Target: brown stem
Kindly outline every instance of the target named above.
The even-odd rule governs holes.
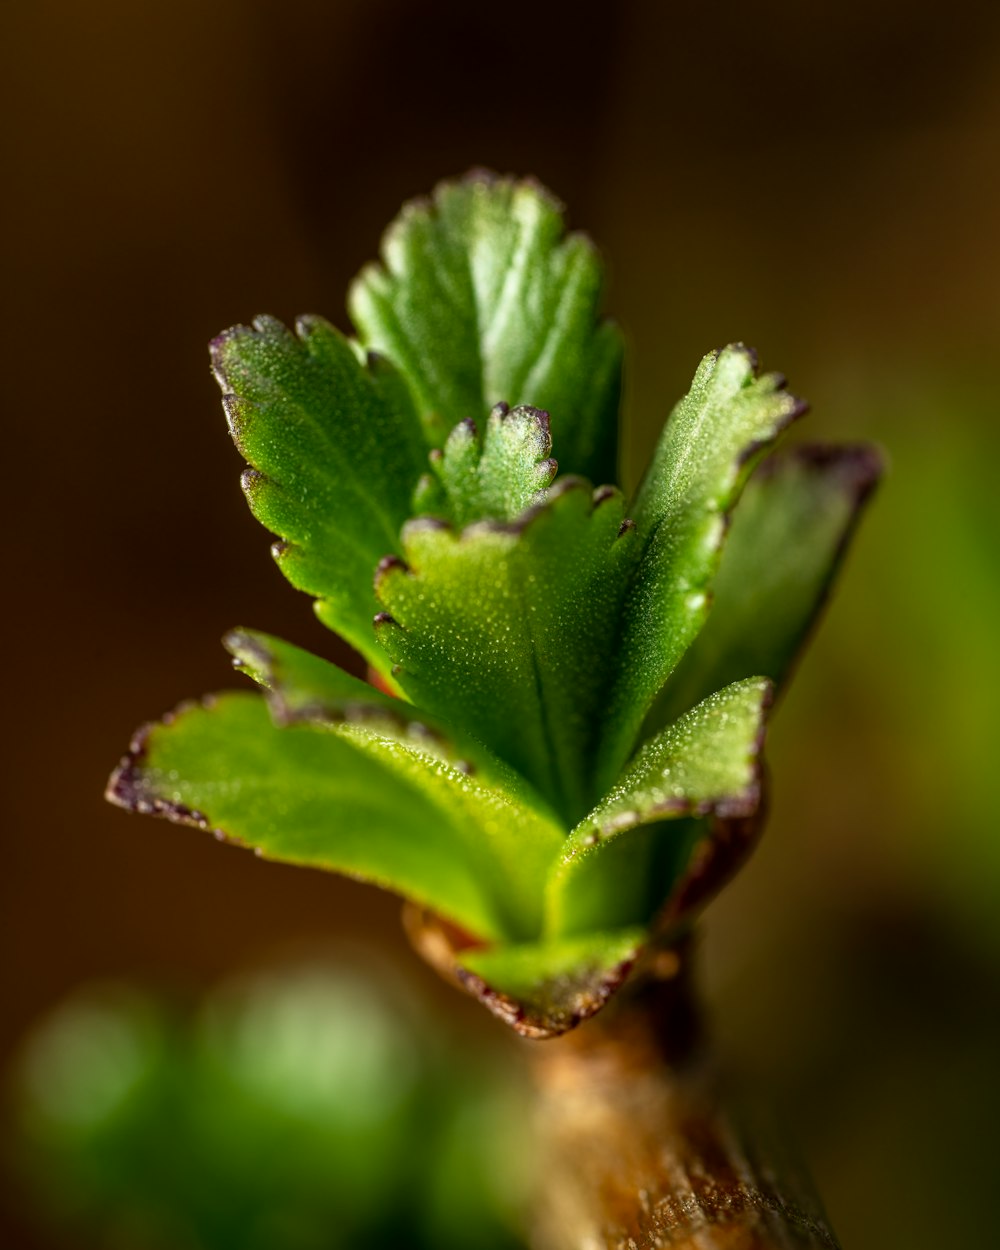
[[[642,1250],[671,1247],[693,1250],[781,1250],[794,1247],[836,1248],[838,1244],[807,1180],[780,1146],[736,1115],[703,1045],[690,991],[688,961],[675,958],[635,991],[565,1037],[526,1046],[539,1085],[544,1195],[534,1238],[538,1250]]]

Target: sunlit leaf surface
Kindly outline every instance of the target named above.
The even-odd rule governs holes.
[[[273,319],[260,317],[252,327],[238,326],[219,336],[212,344],[213,367],[222,389],[231,434],[249,466],[242,481],[253,514],[283,541],[274,546],[275,559],[293,585],[318,597],[317,613],[324,622],[350,642],[375,666],[385,668],[385,656],[375,643],[370,623],[375,607],[371,583],[373,567],[382,556],[398,549],[400,528],[409,513],[411,495],[427,463],[420,428],[406,385],[395,368],[379,358],[363,361],[354,347],[321,318],[302,318],[293,333]]]
[[[602,483],[616,478],[617,414],[621,382],[621,339],[614,325],[599,318],[604,275],[594,246],[583,235],[565,234],[560,204],[535,182],[496,178],[485,174],[439,185],[431,199],[408,204],[383,238],[382,263],[365,269],[350,292],[350,311],[362,343],[393,359],[408,377],[432,447],[440,447],[449,431],[464,418],[483,421],[495,403],[529,404],[550,412],[562,470]]]

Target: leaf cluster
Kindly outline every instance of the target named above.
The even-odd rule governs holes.
[[[277,536],[273,554],[291,583],[314,596],[319,618],[361,652],[381,690],[285,642],[245,629],[226,638],[235,662],[263,692],[222,695],[145,729],[112,779],[109,796],[126,807],[209,828],[275,859],[333,869],[398,891],[447,927],[452,972],[525,1033],[557,1033],[599,1008],[652,939],[669,940],[687,921],[707,865],[726,846],[730,870],[752,835],[762,799],[761,751],[767,712],[821,603],[878,466],[868,449],[771,451],[804,406],[739,343],[708,354],[667,421],[647,473],[630,499],[615,485],[622,336],[602,314],[602,264],[587,238],[565,232],[559,205],[536,184],[478,174],[440,186],[431,200],[408,205],[384,238],[381,261],[361,272],[350,294],[354,339],[313,316],[288,329],[268,317],[223,333],[211,347],[232,436],[247,463],[242,482],[253,514]]]

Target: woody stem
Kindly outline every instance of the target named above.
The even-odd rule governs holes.
[[[544,1191],[534,1233],[537,1250],[649,1250],[666,1247],[688,1250],[836,1250],[837,1242],[807,1178],[789,1156],[788,1148],[740,1115],[722,1083],[703,1040],[691,991],[689,960],[676,958],[655,977],[567,1036],[528,1045],[538,1089]]]

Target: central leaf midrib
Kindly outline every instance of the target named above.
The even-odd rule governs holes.
[[[525,588],[523,572],[519,567],[516,572],[518,596],[522,606],[532,675],[539,712],[539,726],[549,762],[549,768],[545,779],[539,779],[539,784],[551,777],[552,786],[545,786],[544,791],[551,799],[556,810],[571,828],[574,822],[561,755],[557,748],[549,713],[545,690],[546,682],[539,664],[534,632]]]

